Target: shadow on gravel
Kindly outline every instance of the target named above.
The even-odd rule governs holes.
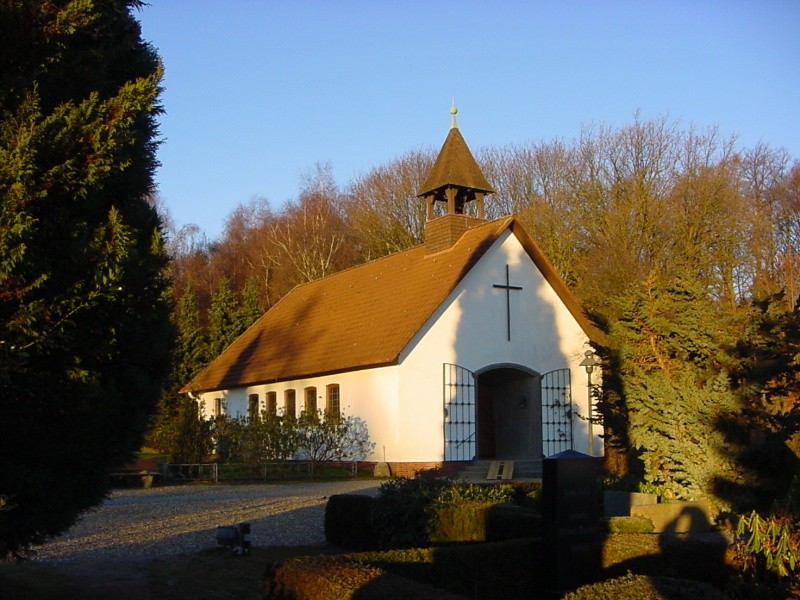
[[[4,592],[1,598],[40,599],[49,598],[89,600],[111,598],[115,600],[180,599],[235,599],[261,598],[265,564],[293,556],[328,552],[332,549],[324,545],[324,500],[320,496],[319,504],[292,509],[258,518],[248,518],[254,536],[251,556],[236,556],[230,549],[216,544],[215,535],[217,526],[240,522],[237,511],[199,513],[198,522],[203,526],[190,532],[171,535],[161,530],[158,519],[153,519],[149,539],[139,542],[126,542],[121,539],[116,544],[100,549],[91,547],[67,554],[61,560],[36,560],[17,565],[1,565],[0,579]],[[115,539],[112,531],[86,531],[84,537],[74,541],[90,545],[94,536]]]

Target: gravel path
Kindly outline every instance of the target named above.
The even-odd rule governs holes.
[[[61,566],[78,563],[123,562],[141,562],[155,558],[163,558],[216,546],[215,535],[217,526],[235,524],[246,521],[251,523],[253,547],[324,544],[324,508],[327,497],[334,494],[354,492],[376,494],[379,485],[376,481],[348,481],[263,485],[158,487],[150,489],[117,490],[99,507],[86,515],[64,535],[38,548],[36,562]]]

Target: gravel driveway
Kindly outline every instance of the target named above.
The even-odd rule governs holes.
[[[216,546],[215,535],[217,526],[251,522],[253,547],[307,545],[324,543],[324,509],[327,496],[352,492],[376,494],[380,482],[359,480],[338,481],[264,485],[159,487],[150,489],[117,490],[98,508],[88,513],[64,535],[37,548],[37,562],[60,566],[91,562],[139,562],[155,558],[163,558]]]

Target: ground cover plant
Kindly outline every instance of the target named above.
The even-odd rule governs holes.
[[[381,485],[376,502],[369,516],[372,527],[377,537],[377,545],[384,548],[423,546],[435,541],[462,540],[484,540],[485,523],[478,524],[481,531],[475,531],[475,517],[485,518],[488,507],[513,502],[532,511],[536,511],[540,486],[530,483],[527,488],[505,484],[495,485],[478,485],[443,477],[439,471],[427,471],[414,478],[393,478]],[[460,538],[453,537],[458,530],[464,535]]]

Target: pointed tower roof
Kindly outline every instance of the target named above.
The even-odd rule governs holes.
[[[418,193],[418,197],[423,197],[431,194],[436,190],[450,186],[464,188],[483,193],[494,193],[474,158],[458,128],[455,119],[455,106],[450,111],[453,116],[451,128],[441,149],[434,165]]]

